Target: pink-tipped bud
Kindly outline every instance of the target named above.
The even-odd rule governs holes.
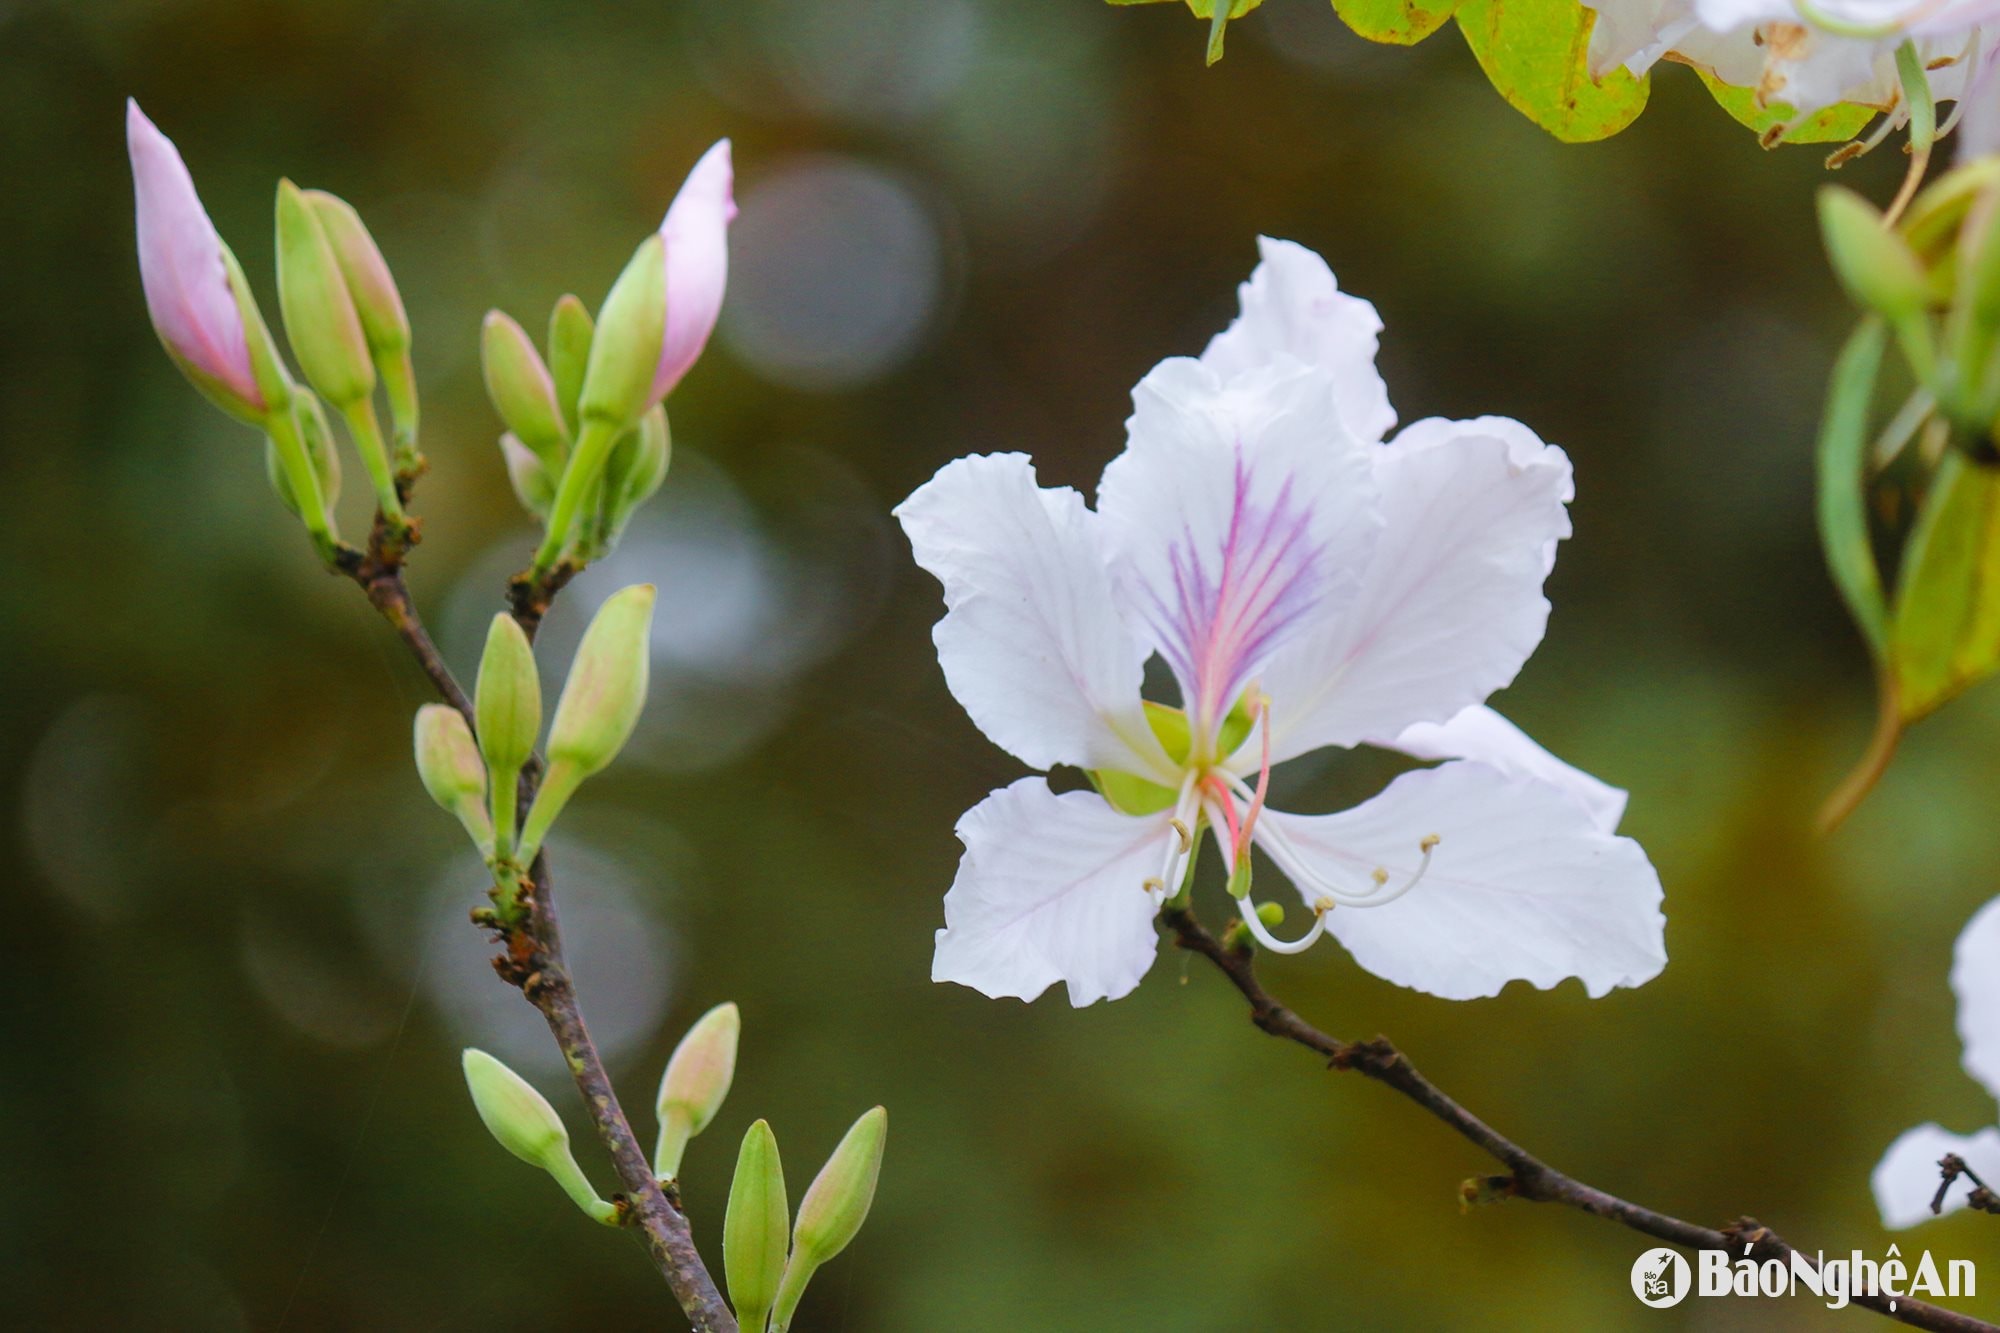
[[[265,413],[268,400],[259,387],[227,249],[203,207],[190,174],[174,144],[128,98],[127,139],[135,192],[137,244],[143,289],[151,320],[169,353],[197,385],[228,411],[254,421]]]
[[[665,397],[698,359],[715,327],[724,296],[728,268],[727,227],[736,215],[730,140],[724,139],[712,146],[693,168],[666,214],[659,231],[665,246],[666,313],[664,334],[651,397],[655,403]]]

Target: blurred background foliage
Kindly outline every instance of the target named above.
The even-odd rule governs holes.
[[[1426,1071],[1501,1128],[1591,1182],[1704,1222],[1748,1213],[1827,1248],[1883,1248],[1866,1174],[1894,1135],[1927,1117],[1969,1132],[1995,1111],[1960,1069],[1945,975],[1954,934],[2000,879],[2000,693],[1989,687],[1915,733],[1881,789],[1831,841],[1809,836],[1811,809],[1863,745],[1872,703],[1865,656],[1821,570],[1811,523],[1811,439],[1826,370],[1851,317],[1820,262],[1811,211],[1820,150],[1760,151],[1683,69],[1664,70],[1647,116],[1611,143],[1564,148],[1500,103],[1456,38],[1405,51],[1364,45],[1317,0],[1273,0],[1231,28],[1230,59],[1208,72],[1185,12],[1071,0],[738,0],[734,3],[0,2],[0,438],[6,441],[1,738],[11,855],[0,1143],[0,1300],[13,1327],[537,1328],[674,1319],[655,1275],[479,1130],[454,1057],[475,1041],[529,1072],[570,1116],[587,1170],[610,1182],[533,1012],[490,975],[466,915],[480,872],[416,783],[406,739],[423,684],[350,584],[325,576],[265,486],[257,442],[184,385],[147,328],[134,261],[120,99],[134,93],[179,146],[270,311],[271,190],[280,173],[354,201],[395,266],[415,323],[430,461],[413,583],[461,671],[532,533],[509,495],[477,373],[478,319],[496,304],[536,328],[563,290],[595,303],[706,143],[735,136],[742,212],[722,333],[674,401],[675,472],[619,555],[564,597],[543,652],[552,679],[596,598],[640,577],[661,584],[655,693],[639,744],[577,802],[555,843],[581,991],[630,1102],[642,1109],[679,1030],[720,998],[741,1002],[746,1036],[736,1093],[688,1161],[687,1200],[713,1258],[736,1136],[758,1114],[775,1125],[797,1190],[858,1111],[886,1102],[893,1132],[874,1218],[810,1293],[803,1328],[865,1330],[1624,1327],[1638,1237],[1570,1213],[1510,1204],[1459,1214],[1457,1183],[1491,1165],[1394,1097],[1255,1034],[1220,979],[1168,953],[1134,998],[1085,1011],[994,1001],[926,980],[958,813],[1018,773],[949,700],[928,641],[938,589],[911,566],[886,510],[955,454],[1025,448],[1048,480],[1088,486],[1120,443],[1129,387],[1161,356],[1194,352],[1229,318],[1259,230],[1312,244],[1387,318],[1381,361],[1402,417],[1509,413],[1572,451],[1580,480],[1547,642],[1501,705],[1555,750],[1633,791],[1629,819],[1666,881],[1670,967],[1652,985],[1591,1003],[1573,986],[1454,1005],[1379,983],[1330,946],[1267,967],[1272,986],[1336,1034],[1391,1033]],[[1288,774],[1287,805],[1333,808],[1368,794],[1386,769],[1338,754]],[[1818,1328],[1836,1317],[1807,1304],[1690,1303],[1647,1324]],[[2000,1266],[2000,1230],[1964,1214],[1903,1240]],[[1885,199],[1902,164],[1886,150],[1842,174]]]

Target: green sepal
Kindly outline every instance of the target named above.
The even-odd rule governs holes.
[[[1176,793],[1171,789],[1136,776],[1112,770],[1085,770],[1093,786],[1113,808],[1127,815],[1140,816],[1155,814],[1173,807],[1176,801]]]

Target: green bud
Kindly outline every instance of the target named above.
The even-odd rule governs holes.
[[[508,615],[500,612],[492,619],[475,687],[475,714],[480,748],[492,781],[492,818],[496,830],[495,849],[503,856],[512,851],[516,784],[521,769],[532,754],[540,731],[542,705],[539,678],[531,645],[522,628]]]
[[[650,661],[650,629],[656,589],[648,584],[625,588],[604,601],[583,637],[563,690],[551,728],[548,748],[549,768],[526,821],[519,858],[531,861],[552,823],[583,780],[609,765],[635,729],[647,692]]]
[[[480,1050],[468,1047],[462,1055],[462,1068],[478,1114],[494,1138],[511,1154],[551,1174],[585,1214],[609,1225],[617,1225],[616,1209],[589,1186],[571,1152],[567,1130],[551,1105],[537,1090],[497,1059]]]
[[[417,710],[414,727],[414,750],[419,775],[430,796],[443,809],[458,818],[484,854],[492,849],[493,831],[486,807],[487,771],[469,725],[456,709],[444,704],[426,704]]]
[[[663,405],[656,405],[643,416],[637,428],[619,440],[606,467],[603,483],[604,543],[607,549],[616,542],[636,509],[662,486],[669,470],[671,446],[668,424]]]
[[[723,1233],[723,1248],[727,1286],[740,1328],[748,1333],[761,1333],[777,1298],[787,1259],[789,1212],[777,1142],[766,1121],[759,1119],[750,1126],[742,1141],[726,1209]]]
[[[1926,282],[1921,266],[1902,236],[1884,226],[1881,215],[1861,196],[1850,189],[1828,185],[1818,192],[1818,208],[1824,244],[1836,275],[1853,300],[1863,308],[1879,312],[1893,323],[1909,320],[1923,311],[1927,300]]]
[[[872,1204],[886,1140],[887,1111],[879,1105],[863,1115],[850,1129],[809,1188],[800,1205],[794,1230],[793,1245],[771,1321],[774,1333],[788,1329],[800,1298],[816,1269],[840,1253],[857,1236]]]
[[[712,1007],[685,1035],[669,1059],[656,1098],[659,1136],[654,1157],[654,1174],[663,1179],[677,1178],[687,1142],[709,1125],[726,1097],[732,1083],[740,1034],[740,1012],[733,1002]]]
[[[524,330],[504,313],[494,309],[486,315],[482,330],[481,348],[484,377],[490,400],[509,429],[534,452],[552,472],[560,472],[568,449],[569,439],[550,374]]]
[[[579,417],[585,421],[596,419],[610,424],[618,433],[629,427],[654,403],[653,386],[661,357],[665,325],[665,244],[656,232],[637,248],[607,297],[598,317],[579,400]]]
[[[511,432],[500,436],[499,443],[513,490],[524,509],[537,518],[545,519],[555,491],[555,480],[537,456]]]
[[[280,181],[276,210],[280,304],[292,349],[308,382],[340,409],[363,400],[374,391],[375,372],[361,323],[346,281],[317,214],[292,181]]]
[[[550,733],[550,760],[573,764],[588,776],[608,766],[632,734],[643,707],[649,682],[651,620],[657,594],[653,584],[626,587],[608,598],[598,610],[581,643],[564,687]]]
[[[548,363],[556,394],[566,423],[572,435],[580,428],[579,401],[593,338],[594,322],[587,308],[578,297],[567,294],[558,300],[552,312],[548,333]]]
[[[411,331],[404,305],[385,259],[356,210],[336,196],[321,190],[307,190],[302,193],[318,218],[352,298],[376,370],[384,385],[400,453],[414,449],[418,420],[418,399],[410,354]]]

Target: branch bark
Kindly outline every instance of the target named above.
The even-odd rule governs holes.
[[[1759,1259],[1779,1259],[1789,1266],[1795,1251],[1791,1243],[1747,1216],[1718,1229],[1689,1222],[1623,1199],[1562,1173],[1498,1132],[1429,1081],[1385,1037],[1356,1043],[1336,1038],[1311,1025],[1269,993],[1256,975],[1254,953],[1219,941],[1186,906],[1169,906],[1161,915],[1179,946],[1212,961],[1249,1004],[1251,1020],[1260,1030],[1302,1046],[1325,1058],[1329,1068],[1355,1071],[1398,1092],[1506,1167],[1508,1174],[1487,1182],[1499,1192],[1535,1202],[1555,1203],[1610,1220],[1646,1235],[1691,1250],[1718,1250]],[[1856,1293],[1851,1303],[1916,1327],[1950,1333],[2000,1333],[2000,1326],[1921,1301]]]
[[[544,853],[530,869],[523,920],[509,927],[491,920],[506,950],[493,960],[497,974],[520,989],[542,1014],[563,1055],[599,1137],[611,1157],[623,1189],[613,1198],[625,1223],[640,1230],[648,1250],[696,1333],[738,1333],[738,1325],[703,1261],[678,1198],[653,1175],[649,1159],[625,1113],[587,1027],[564,959],[551,872]],[[473,704],[427,632],[401,573],[408,546],[378,519],[365,552],[344,547],[336,563],[340,571],[353,579],[392,626],[440,695],[476,729]],[[536,585],[511,597],[513,613],[531,636],[567,574],[552,586]],[[523,815],[539,783],[542,765],[538,756],[523,773],[518,797]]]

